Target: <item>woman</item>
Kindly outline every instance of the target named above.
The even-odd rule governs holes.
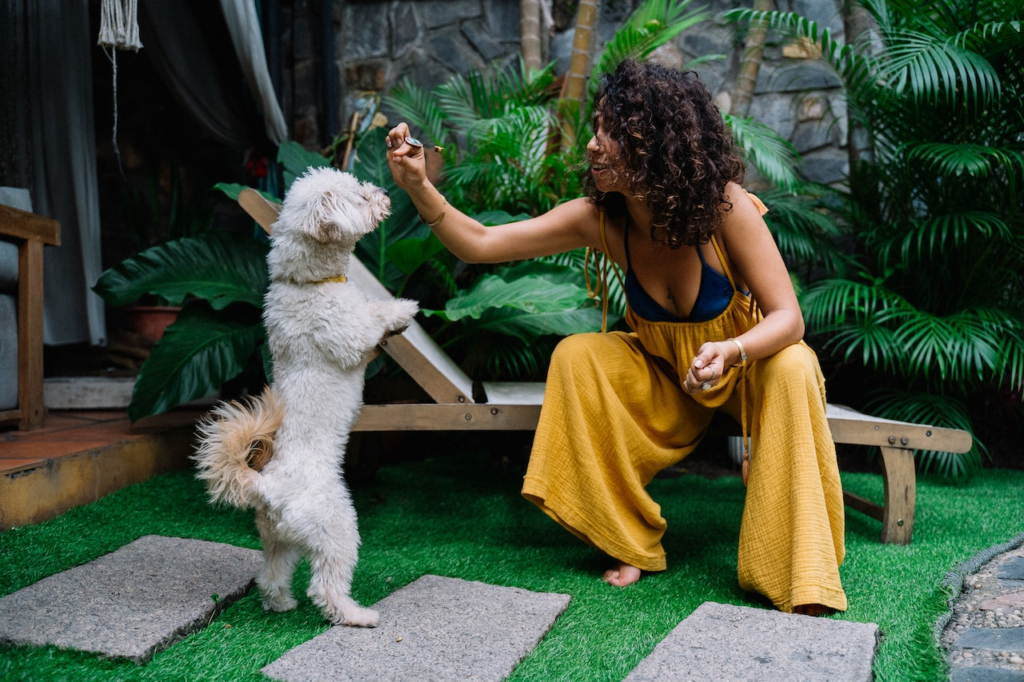
[[[803,319],[787,270],[762,215],[768,209],[741,188],[743,165],[709,92],[694,75],[626,60],[604,80],[596,96],[595,134],[587,146],[590,165],[585,198],[569,201],[534,219],[488,228],[451,207],[425,176],[423,151],[403,122],[389,132],[387,158],[395,182],[408,193],[425,221],[452,252],[466,262],[506,262],[588,247],[601,251],[626,273],[627,321],[633,332],[579,334],[564,339],[554,352],[523,494],[553,519],[616,561],[603,579],[620,587],[636,582],[644,571],[661,571],[667,566],[661,540],[667,524],[644,488],[658,471],[679,461],[697,447],[716,408],[730,413],[750,435],[749,482],[740,533],[738,568],[740,587],[766,595],[781,611],[818,614],[847,609],[837,567],[844,558],[844,510],[835,453],[825,415],[824,382],[814,354],[802,343]]]

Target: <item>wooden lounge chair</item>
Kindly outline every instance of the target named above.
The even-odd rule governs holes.
[[[43,357],[43,271],[44,245],[60,246],[60,223],[56,220],[0,204],[0,238],[18,245],[17,306],[17,345],[18,351],[17,374],[17,408],[0,410],[0,425],[17,424],[18,430],[28,430],[42,427],[45,415]]]
[[[433,403],[365,405],[353,430],[361,431],[506,430],[534,430],[537,424],[544,392],[544,383],[514,382],[484,382],[475,392],[472,381],[416,321],[403,334],[381,340],[380,347],[433,399]],[[885,543],[910,544],[915,508],[915,471],[913,451],[919,449],[963,453],[970,449],[972,441],[968,432],[876,418],[839,405],[829,405],[827,415],[834,442],[874,446],[881,449],[885,502],[880,505],[851,493],[843,492],[846,505],[882,522],[881,542]],[[280,207],[253,190],[242,190],[238,203],[269,233]],[[358,259],[352,258],[348,277],[373,297],[384,299],[393,296]],[[731,423],[720,432],[739,436],[739,425]]]

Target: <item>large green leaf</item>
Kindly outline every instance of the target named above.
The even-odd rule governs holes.
[[[509,282],[495,275],[483,275],[470,291],[448,301],[444,311],[423,311],[429,315],[436,315],[448,321],[455,321],[467,317],[479,319],[489,309],[509,308],[533,314],[571,310],[578,307],[588,300],[586,291],[581,287],[571,284],[556,284],[545,278],[535,275],[525,276]]]
[[[530,215],[526,213],[521,213],[514,215],[502,210],[492,210],[479,213],[472,217],[486,226],[502,225],[529,219]]]
[[[194,302],[184,308],[175,322],[169,326],[142,367],[134,388],[128,414],[132,421],[163,412],[177,405],[206,396],[218,390],[224,382],[240,374],[245,368],[257,347],[266,337],[259,311],[249,306],[236,305],[218,312],[201,302]]]
[[[466,335],[489,331],[515,337],[526,343],[530,343],[539,337],[549,335],[567,336],[572,334],[601,331],[602,311],[593,306],[579,308],[555,310],[534,313],[508,307],[487,310],[478,320],[467,321]],[[617,321],[617,317],[609,315],[609,326]]]
[[[233,200],[237,201],[240,194],[243,190],[250,189],[254,189],[248,186],[236,183],[225,183],[221,182],[214,185],[212,189],[220,191]],[[281,199],[273,194],[263,190],[256,189],[263,197],[272,202],[280,203]]]
[[[288,141],[279,146],[277,160],[282,166],[285,190],[289,188],[296,178],[306,173],[308,169],[313,168],[327,167],[331,165],[330,160],[316,152],[306,150],[301,144],[293,141]]]
[[[242,302],[260,308],[268,285],[266,258],[268,247],[265,243],[251,237],[224,232],[211,232],[196,238],[184,238],[149,249],[104,272],[93,289],[111,306],[123,306],[147,294],[162,296],[173,305],[179,305],[190,295],[205,299],[217,310],[235,302]]]
[[[411,274],[437,253],[445,249],[443,243],[432,232],[424,238],[409,238],[401,240],[390,246],[386,253],[388,260],[406,274]]]

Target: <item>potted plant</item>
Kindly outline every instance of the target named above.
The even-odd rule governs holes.
[[[129,184],[121,193],[120,206],[133,248],[140,255],[148,249],[185,237],[194,237],[209,231],[212,225],[212,207],[207,197],[201,194],[191,198],[187,197],[183,187],[181,168],[173,161],[161,160],[148,170],[141,186]],[[128,329],[154,342],[160,339],[166,327],[174,321],[181,310],[181,305],[161,296],[147,293],[122,309]]]

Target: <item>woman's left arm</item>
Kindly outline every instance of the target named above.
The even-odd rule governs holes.
[[[700,390],[700,385],[711,376],[710,368],[714,368],[713,386],[728,367],[741,361],[740,347],[746,352],[747,362],[772,355],[780,350],[801,340],[804,333],[803,318],[789,274],[774,239],[758,209],[738,184],[730,183],[727,189],[727,199],[733,204],[732,209],[725,213],[719,234],[728,264],[737,282],[744,282],[764,315],[762,320],[737,338],[739,344],[723,339],[710,339],[702,346],[687,375],[685,383],[689,390]]]

